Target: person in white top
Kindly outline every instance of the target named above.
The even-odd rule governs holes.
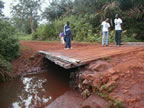
[[[115,37],[116,45],[119,45],[120,47],[121,43],[121,39],[122,27],[122,22],[123,24],[121,17],[120,19],[118,14],[116,14],[114,22],[115,26]]]
[[[108,23],[109,21],[108,17],[105,21],[102,22],[101,27],[102,27],[102,46],[104,46],[105,44],[106,43],[106,46],[108,46],[108,35],[109,35],[109,28],[110,28],[110,24]],[[105,42],[106,41],[106,42]]]

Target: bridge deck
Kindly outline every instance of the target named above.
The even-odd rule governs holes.
[[[46,56],[45,57],[49,60],[50,60],[56,64],[66,69],[68,69],[76,67],[87,64],[98,59],[99,59],[107,57],[115,56],[116,55],[123,54],[127,53],[144,49],[144,46],[140,45],[138,46],[134,46],[124,45],[120,47],[115,47],[117,46],[112,45],[108,47],[104,47],[93,45],[89,46],[82,46],[76,47],[70,50],[58,49],[57,49],[53,51],[39,51],[41,55],[42,54]]]

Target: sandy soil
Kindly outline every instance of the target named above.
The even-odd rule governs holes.
[[[114,86],[114,90],[113,88],[110,93],[109,91],[109,96],[110,96],[123,102],[124,103],[124,107],[129,108],[143,108],[144,104],[144,50],[139,50],[141,51],[133,52],[129,53],[102,59],[91,63],[89,65],[82,69],[78,70],[80,80],[78,81],[77,82],[78,87],[77,87],[82,95],[86,95],[91,96],[90,95],[95,93],[95,88],[97,85],[99,90],[102,90],[101,86],[105,85],[108,88],[112,86]],[[43,57],[37,53],[37,51],[42,50],[52,51],[65,48],[63,47],[65,46],[58,43],[37,42],[27,41],[22,41],[21,43],[22,49],[20,58],[12,62],[14,70],[15,70],[16,74],[20,74],[23,73],[33,67],[36,67],[42,65]],[[81,44],[75,43],[74,45],[73,43],[73,48],[83,47],[87,46],[91,46],[91,44]],[[81,107],[84,108],[96,108],[91,106],[89,103],[88,107]],[[88,89],[88,92],[85,92],[86,89]],[[102,108],[104,107],[99,107]]]

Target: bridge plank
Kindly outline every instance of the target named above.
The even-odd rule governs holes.
[[[125,45],[121,47],[112,46],[108,47],[94,46],[93,46],[90,48],[86,46],[84,48],[84,46],[76,48],[71,50],[67,50],[59,49],[52,51],[39,51],[39,53],[45,55],[45,57],[49,60],[62,67],[66,69],[68,69],[81,66],[82,65],[84,65],[96,60],[106,57],[109,57],[121,54],[125,54],[131,52],[140,50],[144,50],[144,46],[133,46]]]

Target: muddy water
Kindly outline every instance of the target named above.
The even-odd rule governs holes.
[[[58,69],[54,67],[54,69],[51,69],[46,72],[42,72],[33,74],[27,74],[5,83],[0,83],[0,108],[42,108],[48,105],[49,104],[59,96],[63,94],[65,92],[69,90],[69,83],[68,85],[69,75],[65,72],[63,72],[63,70],[58,68]]]

